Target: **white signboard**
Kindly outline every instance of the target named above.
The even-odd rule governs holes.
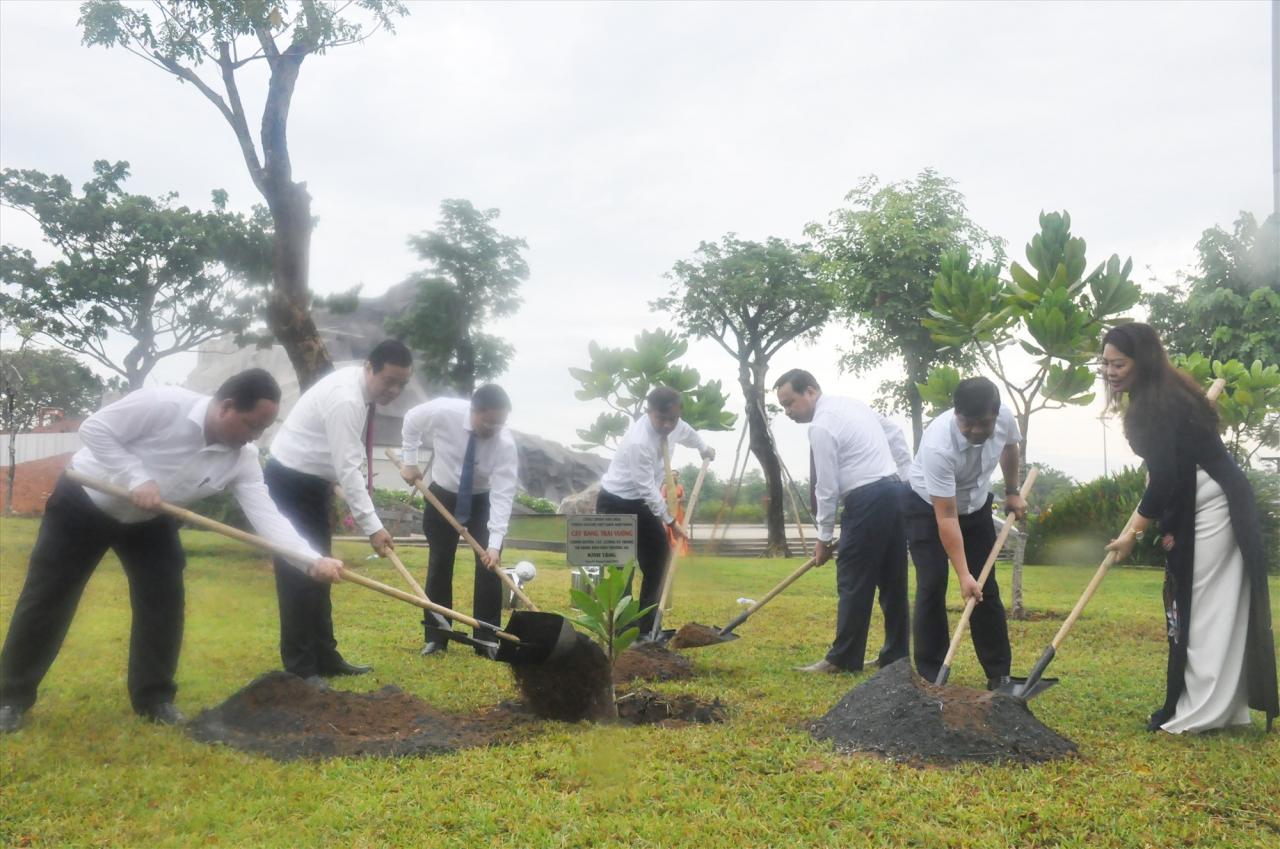
[[[569,564],[575,567],[597,567],[626,565],[636,559],[637,519],[635,515],[615,514],[572,514],[567,517],[566,557]]]

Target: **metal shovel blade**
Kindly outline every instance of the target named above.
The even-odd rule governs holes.
[[[555,613],[518,610],[512,613],[505,631],[520,639],[519,643],[501,639],[494,660],[512,664],[538,664],[565,654],[572,648],[577,639],[577,632],[568,620]]]
[[[1011,677],[1009,682],[998,687],[997,692],[1019,699],[1025,702],[1033,698],[1044,691],[1059,683],[1059,678],[1046,678],[1042,677],[1037,680],[1027,693],[1022,692],[1026,685],[1028,679],[1024,677]]]

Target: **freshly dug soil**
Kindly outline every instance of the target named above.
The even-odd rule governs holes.
[[[1024,702],[1005,695],[949,685],[940,687],[922,680],[904,657],[850,691],[825,716],[810,723],[809,730],[816,739],[832,741],[843,752],[873,752],[889,759],[920,764],[951,764],[970,761],[983,762],[1037,763],[1066,757],[1077,752],[1075,744],[1036,720]]]
[[[678,630],[668,644],[672,649],[693,648],[719,644],[724,641],[718,628],[692,622],[684,625]]]
[[[595,642],[579,631],[571,648],[561,656],[540,663],[512,664],[510,668],[521,695],[536,715],[543,718],[573,722],[610,717],[609,702],[611,695],[611,670],[607,656]]]
[[[685,679],[693,676],[693,664],[689,659],[674,653],[662,646],[654,643],[645,643],[631,648],[619,655],[614,666],[613,676],[615,684],[628,683],[639,679],[661,681]]]
[[[325,758],[339,756],[418,756],[454,751],[464,748],[514,742],[527,736],[536,726],[536,719],[511,706],[501,705],[476,713],[457,715],[445,713],[391,685],[371,694],[317,689],[285,671],[263,675],[216,707],[202,712],[185,728],[192,737],[203,742],[217,743],[283,760]]]
[[[723,723],[727,718],[727,707],[717,698],[709,702],[687,694],[667,696],[645,689],[638,689],[619,696],[617,700],[619,719],[623,722],[636,725],[657,725],[661,727],[681,727],[693,724]]]

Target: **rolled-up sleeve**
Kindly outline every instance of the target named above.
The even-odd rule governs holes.
[[[932,497],[939,497],[944,498],[956,496],[955,465],[954,459],[950,454],[940,451],[922,451],[920,457],[926,491]]]
[[[490,489],[489,547],[500,550],[507,534],[514,500],[518,484],[518,454],[514,440],[505,430],[500,439],[489,481]]]
[[[366,457],[362,438],[368,409],[354,403],[342,403],[325,418],[326,435],[333,460],[335,477],[357,525],[366,536],[370,536],[383,528],[371,498],[366,488],[366,481],[361,469]]]
[[[830,542],[834,535],[834,525],[839,499],[839,473],[836,441],[833,435],[820,425],[810,425],[809,438],[816,478],[815,485],[818,537],[822,542]]]
[[[287,561],[304,572],[308,572],[312,562],[322,556],[299,533],[289,520],[283,516],[270,496],[264,481],[262,471],[252,446],[247,446],[237,466],[233,486],[235,498],[257,534],[290,550]]]

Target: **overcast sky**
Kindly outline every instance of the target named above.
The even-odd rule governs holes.
[[[977,223],[1008,240],[1010,256],[1019,260],[1043,210],[1067,209],[1094,265],[1113,252],[1134,258],[1136,278],[1170,280],[1194,261],[1194,243],[1206,226],[1229,225],[1239,211],[1270,212],[1269,3],[1256,3],[784,3],[418,3],[392,34],[304,62],[293,103],[289,131],[295,178],[307,181],[319,221],[313,240],[311,288],[325,294],[363,283],[365,294],[378,294],[416,270],[405,237],[434,227],[441,199],[458,198],[501,209],[500,230],[528,239],[530,274],[519,315],[496,328],[516,346],[515,363],[502,379],[515,401],[512,426],[571,444],[600,409],[575,401],[567,367],[586,365],[588,340],[621,347],[639,330],[669,325],[647,303],[667,290],[663,274],[706,241],[732,231],[749,239],[800,238],[805,223],[825,219],[864,174],[899,181],[929,166],[956,180]],[[131,191],[153,195],[175,189],[187,204],[206,205],[210,189],[225,188],[239,209],[258,201],[229,128],[199,93],[121,50],[81,47],[75,2],[1,0],[0,5],[0,165],[66,174],[78,186],[98,158],[132,162]],[[1101,402],[1091,409],[1040,413],[1032,422],[1030,455],[1084,480],[1103,473]],[[871,399],[882,374],[856,378],[838,373],[838,352],[851,331],[833,325],[814,346],[788,348],[774,360],[777,372],[796,365],[811,369],[829,392]],[[689,362],[736,392],[735,365],[717,346],[695,343]],[[774,427],[785,461],[798,477],[807,470],[804,428],[780,418]],[[3,241],[35,248],[39,231],[11,210],[0,210]],[[177,357],[154,372],[161,382],[181,382],[193,362]],[[1114,423],[1107,438],[1111,469],[1132,459]],[[737,436],[714,436],[727,475]],[[260,115],[262,84],[243,86],[250,115]]]

